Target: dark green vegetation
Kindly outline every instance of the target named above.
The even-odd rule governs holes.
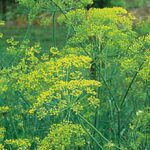
[[[59,0],[18,0],[22,10],[28,13],[28,22],[25,15],[19,19],[10,20],[6,22],[6,26],[0,21],[0,51],[2,52],[0,58],[0,143],[0,150],[94,150],[148,150],[150,146],[149,141],[150,137],[149,132],[150,113],[149,101],[150,95],[149,90],[150,76],[150,39],[149,20],[139,22],[126,10],[120,7],[97,9],[92,8],[87,10],[87,6],[98,7],[97,2],[101,2],[101,7],[110,6],[123,6],[123,1],[95,1],[94,5],[91,0],[72,1],[68,0],[63,1]],[[29,27],[20,27],[25,25],[29,23]],[[10,28],[11,23],[14,25]],[[5,34],[2,36],[1,32]]]

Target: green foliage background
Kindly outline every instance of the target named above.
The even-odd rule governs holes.
[[[2,54],[0,76],[0,150],[8,149],[9,150],[15,149],[24,150],[36,149],[41,150],[75,150],[79,149],[86,150],[96,150],[100,149],[105,150],[114,150],[119,149],[124,150],[128,149],[139,150],[149,149],[149,124],[150,120],[149,107],[149,97],[150,51],[149,21],[138,23],[134,29],[133,26],[136,18],[126,10],[120,7],[106,8],[92,8],[87,11],[87,6],[93,6],[92,0],[84,0],[76,1],[68,0],[64,1],[58,0],[18,0],[19,4],[27,10],[28,14],[28,24],[26,32],[18,30],[18,34],[25,32],[23,36],[15,37],[5,36],[4,27],[1,27],[1,31],[0,38],[2,46],[0,48]],[[103,1],[102,7],[124,5],[124,1],[110,1],[106,3]],[[36,29],[34,24],[35,19],[42,26]],[[33,41],[35,30],[38,35],[38,40]],[[50,39],[39,44],[44,38]],[[95,1],[94,7],[98,7],[98,2]],[[4,26],[4,22],[0,21],[0,26]]]

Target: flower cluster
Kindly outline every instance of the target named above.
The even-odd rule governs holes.
[[[31,110],[29,110],[30,115],[31,114],[38,110],[38,114],[39,118],[45,117],[46,115],[50,113],[52,115],[58,115],[63,113],[63,111],[70,109],[74,112],[76,113],[80,113],[82,110],[87,111],[91,110],[90,109],[90,107],[98,107],[100,102],[101,101],[97,98],[96,97],[97,93],[95,91],[100,85],[100,83],[96,81],[92,80],[71,80],[70,82],[62,81],[60,81],[55,84],[47,91],[42,92],[37,98],[37,102],[36,102]],[[49,107],[46,111],[46,107],[44,106],[49,106]]]
[[[7,43],[9,44],[9,48],[8,46],[7,50],[9,53],[13,53],[17,52],[16,46],[19,44],[19,41],[14,41],[16,40],[12,37],[9,39],[7,39]]]
[[[47,136],[47,137],[43,139],[39,147],[38,146],[38,150],[48,150],[46,149],[53,150],[53,149],[57,150],[74,149],[78,147],[83,147],[85,145],[85,141],[86,133],[82,127],[82,126],[78,124],[74,124],[70,122],[65,121],[59,124],[55,124],[50,128],[50,132]]]
[[[3,77],[0,77],[0,94],[2,94],[6,91],[7,91],[8,88],[7,83],[7,79]]]
[[[5,144],[8,145],[10,145],[13,149],[24,150],[29,150],[31,145],[29,140],[27,139],[19,139],[13,140],[15,139],[11,139],[9,140],[5,140]]]
[[[92,4],[94,2],[91,0],[79,0],[75,1],[69,0],[61,1],[63,0],[51,0],[53,1],[46,0],[40,1],[42,0],[36,0],[38,1],[32,0],[18,0],[19,4],[20,4],[27,7],[31,9],[30,14],[29,12],[29,17],[30,19],[34,19],[39,13],[43,11],[43,7],[45,9],[47,9],[53,12],[59,12],[61,11],[65,13],[72,10],[79,8],[83,8],[87,6],[88,4]],[[41,22],[48,24],[46,23],[50,21],[46,21],[47,19],[47,17],[44,17],[44,20]]]
[[[122,71],[127,73],[131,76],[136,72],[138,72],[139,77],[144,81],[148,81],[149,79],[150,69],[150,49],[149,51],[150,43],[150,35],[146,35],[146,36],[139,37],[138,39],[134,40],[132,44],[126,52],[128,54],[120,60]]]
[[[79,9],[67,13],[67,19],[62,15],[59,19],[60,23],[64,21],[67,25],[69,29],[70,26],[74,27],[75,33],[69,40],[69,45],[72,47],[76,46],[77,48],[81,47],[81,50],[84,51],[84,54],[87,54],[87,52],[91,53],[91,56],[96,55],[98,53],[102,52],[104,56],[106,49],[109,56],[113,56],[116,54],[120,55],[119,54],[121,50],[125,50],[128,46],[132,36],[135,34],[132,30],[132,25],[134,17],[124,9],[119,7],[115,7],[113,8],[95,9],[91,9],[88,11],[83,9]]]
[[[7,106],[1,106],[0,109],[0,114],[1,114],[5,113],[9,111],[9,107]]]
[[[87,4],[91,4],[92,0],[79,0],[75,1],[69,0],[61,1],[63,0],[18,0],[21,4],[30,8],[30,13],[29,18],[32,19],[41,12],[46,9],[53,12],[53,22],[56,18],[55,14],[57,10],[63,14],[58,20],[65,23],[68,30],[66,45],[61,50],[56,47],[52,47],[47,51],[42,49],[39,43],[32,45],[27,40],[20,43],[13,38],[7,40],[8,47],[6,52],[13,56],[7,67],[3,67],[0,71],[0,149],[16,149],[23,150],[36,149],[40,150],[91,149],[123,149],[120,147],[125,147],[128,142],[128,149],[146,149],[142,147],[147,139],[146,134],[148,126],[149,114],[147,110],[143,109],[147,104],[147,100],[149,96],[148,88],[150,69],[150,35],[138,37],[138,35],[132,28],[134,17],[124,9],[119,7],[99,9],[83,9]],[[130,130],[126,125],[130,123]],[[137,146],[133,147],[135,141]],[[135,119],[131,120],[133,115]],[[128,139],[129,135],[132,140]],[[4,25],[1,21],[0,25]],[[118,141],[118,148],[116,142],[116,141]]]

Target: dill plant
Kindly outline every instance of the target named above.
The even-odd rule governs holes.
[[[92,62],[91,73],[95,80],[99,81],[103,84],[102,89],[98,90],[99,95],[103,101],[101,101],[101,110],[97,110],[95,114],[95,126],[100,129],[104,129],[111,132],[107,132],[107,136],[111,138],[116,140],[120,146],[124,139],[128,130],[126,119],[130,116],[131,118],[127,119],[128,123],[134,114],[138,109],[143,108],[148,104],[147,102],[149,95],[147,92],[149,79],[149,46],[149,34],[139,37],[132,27],[134,17],[123,8],[113,8],[95,9],[86,10],[84,9],[78,9],[67,13],[66,16],[62,15],[59,19],[60,22],[65,22],[68,28],[73,27],[74,32],[70,33],[70,37],[64,50],[68,50],[68,53],[72,53],[83,54],[92,58]],[[99,124],[99,118],[100,118],[104,121],[103,124]],[[74,51],[69,51],[71,46]],[[110,120],[106,120],[109,116]],[[139,101],[142,104],[138,105]],[[140,148],[138,146],[134,149]],[[106,115],[104,115],[104,111]]]
[[[64,55],[60,53],[57,49],[52,47],[49,51],[51,52],[47,54],[40,54],[41,50],[40,46],[38,43],[32,46],[28,46],[28,42],[23,42],[19,48],[20,50],[18,59],[16,59],[15,64],[1,70],[1,77],[7,81],[6,88],[1,94],[1,99],[7,99],[7,102],[3,101],[1,108],[1,114],[2,120],[1,124],[6,128],[7,132],[5,136],[6,140],[2,142],[6,149],[30,149],[31,147],[35,148],[38,144],[33,141],[37,138],[41,139],[47,134],[42,132],[49,129],[54,124],[56,124],[56,128],[58,123],[67,130],[68,126],[72,127],[64,137],[70,137],[69,143],[77,143],[74,145],[62,143],[59,143],[59,140],[46,141],[51,143],[50,148],[59,149],[72,148],[73,146],[77,147],[81,147],[85,146],[85,138],[87,138],[87,135],[81,125],[76,121],[77,115],[79,113],[86,117],[93,116],[93,113],[98,106],[99,108],[99,99],[97,99],[96,89],[101,86],[100,82],[93,80],[89,80],[89,71],[91,59],[87,56],[79,56],[72,54]],[[15,52],[18,43],[12,38],[6,41],[11,45],[7,49],[10,53]],[[74,123],[67,126],[67,122],[63,123],[64,119],[68,121],[75,121]],[[40,146],[39,150],[45,148]],[[54,130],[54,133],[60,131]],[[59,133],[63,135],[62,131]],[[70,135],[71,130],[73,133]],[[49,136],[51,137],[51,131]],[[77,129],[75,133],[75,128]],[[81,141],[82,137],[84,139]],[[81,133],[82,130],[83,136]],[[84,74],[86,71],[86,75]],[[47,124],[45,127],[45,123]],[[57,145],[59,146],[52,146]]]
[[[14,58],[9,65],[0,70],[0,117],[0,149],[50,149],[62,150],[73,149],[89,149],[93,150],[102,149],[133,149],[135,150],[148,148],[149,131],[148,127],[149,117],[148,96],[149,98],[148,88],[150,68],[149,48],[150,46],[150,35],[139,36],[132,26],[134,17],[124,9],[119,7],[87,10],[85,8],[88,4],[92,4],[92,0],[86,0],[74,1],[68,0],[64,1],[54,0],[18,0],[19,3],[29,8],[29,16],[30,22],[37,16],[44,11],[48,11],[52,15],[53,25],[53,36],[54,46],[57,46],[55,40],[56,21],[66,25],[68,31],[66,44],[61,51],[56,47],[51,47],[47,53],[41,53],[42,48],[38,42],[31,46],[29,41],[24,41],[20,43],[13,38],[7,40],[9,45],[7,49],[8,53],[11,53]]]

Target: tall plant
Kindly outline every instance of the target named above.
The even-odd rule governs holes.
[[[98,95],[102,98],[101,105],[101,109],[96,111],[95,116],[95,127],[99,129],[103,129],[109,131],[106,136],[118,142],[119,147],[123,143],[124,139],[128,134],[128,125],[134,115],[138,109],[142,109],[146,106],[147,108],[147,99],[149,94],[147,92],[148,87],[147,83],[149,80],[149,72],[150,70],[146,67],[149,67],[149,35],[142,37],[138,37],[138,35],[132,28],[134,17],[125,10],[121,8],[105,8],[103,9],[90,9],[89,11],[81,9],[69,12],[64,16],[60,17],[59,21],[63,22],[67,25],[68,29],[73,28],[73,32],[71,32],[69,37],[68,42],[65,48],[65,52],[72,53],[82,54],[88,56],[92,58],[91,70],[92,78],[94,74],[94,79],[101,82],[103,85],[102,89],[98,89]],[[99,118],[106,123],[99,124]],[[139,101],[141,104],[137,105]],[[107,120],[108,117],[111,120]]]
[[[58,150],[73,149],[89,149],[93,150],[102,149],[136,149],[144,149],[148,148],[148,121],[149,117],[148,108],[148,99],[149,95],[148,91],[150,67],[149,49],[150,45],[150,35],[139,37],[132,27],[134,17],[124,9],[116,7],[112,8],[96,9],[87,10],[85,7],[93,2],[90,0],[73,1],[69,0],[64,1],[56,0],[19,0],[19,3],[29,8],[29,15],[30,23],[37,15],[46,11],[52,16],[53,43],[55,47],[51,47],[49,51],[43,54],[39,42],[31,46],[28,40],[20,43],[12,38],[7,40],[9,46],[6,50],[14,56],[9,66],[2,68],[0,72],[0,96],[0,113],[1,117],[0,126],[0,149],[22,149],[26,150],[31,149],[54,149]],[[56,33],[56,21],[66,26],[67,30],[67,40],[66,44],[62,50],[58,50],[55,37]]]

